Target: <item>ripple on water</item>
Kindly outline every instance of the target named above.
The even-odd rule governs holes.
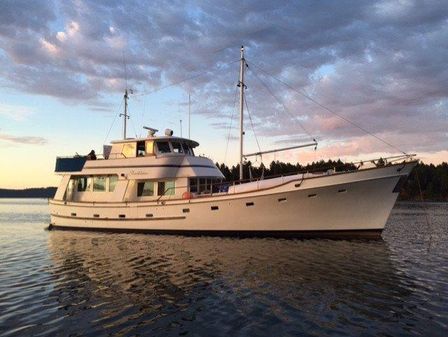
[[[424,210],[419,205],[399,204],[393,211],[382,241],[281,240],[277,239],[244,239],[92,233],[61,231],[44,231],[47,206],[44,201],[33,204],[26,216],[19,212],[28,207],[21,200],[10,207],[0,202],[0,335],[5,336],[107,336],[163,335],[220,336],[274,335],[347,336],[442,335],[447,328],[448,268],[446,261],[448,256],[447,229],[448,208],[436,204],[426,205],[430,210],[430,226],[426,221]]]

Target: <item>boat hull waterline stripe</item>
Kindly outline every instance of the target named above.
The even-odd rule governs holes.
[[[268,231],[252,230],[193,230],[181,230],[159,229],[134,229],[114,228],[92,227],[78,227],[56,225],[50,224],[49,229],[85,231],[92,232],[132,233],[171,235],[204,236],[242,237],[268,237],[291,238],[334,238],[347,239],[351,238],[356,239],[362,238],[377,239],[381,239],[381,234],[383,230],[382,228],[352,230],[354,229],[344,230],[305,230],[301,231],[293,230],[272,230]]]

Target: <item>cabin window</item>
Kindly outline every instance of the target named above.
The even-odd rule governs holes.
[[[78,192],[81,192],[86,190],[87,182],[87,177],[78,177],[76,181],[77,189]]]
[[[182,148],[182,144],[179,142],[172,142],[173,152],[176,153],[182,153],[184,152]]]
[[[109,192],[113,192],[115,189],[116,185],[118,181],[118,176],[116,175],[111,175],[113,176],[109,176]]]
[[[166,181],[158,182],[158,194],[159,196],[168,195],[174,195],[175,193],[175,184],[173,180],[168,180],[170,181]]]
[[[96,192],[105,192],[106,190],[106,176],[96,176],[94,177],[93,178],[93,191]]]
[[[77,178],[77,190],[78,192],[91,191],[92,182],[92,178],[90,177],[82,176]]]
[[[149,155],[153,155],[154,153],[154,141],[146,141],[146,154]]]
[[[134,142],[130,142],[132,143],[125,143],[123,146],[122,154],[123,154],[125,158],[134,157],[136,156],[136,143]]]
[[[192,193],[197,193],[198,191],[198,183],[197,178],[190,178],[189,183],[189,189],[190,187],[189,191]]]
[[[199,180],[199,190],[198,188],[199,193],[203,193],[208,194],[206,193],[211,193],[211,179],[201,178]]]
[[[154,182],[150,181],[147,181],[143,182],[139,182],[137,185],[137,195],[138,197],[147,196],[153,196],[154,194]]]
[[[157,145],[158,153],[170,153],[171,151],[169,144],[169,142],[165,141],[159,141],[161,142],[157,142]]]
[[[141,141],[137,142],[137,157],[145,156],[146,154],[146,150],[145,143],[144,141]]]

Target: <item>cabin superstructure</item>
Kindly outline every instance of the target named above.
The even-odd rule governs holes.
[[[56,172],[63,176],[62,183],[56,194],[55,199],[59,200],[83,202],[94,202],[109,201],[120,202],[158,200],[180,198],[185,198],[196,195],[203,195],[216,191],[216,187],[224,177],[214,163],[208,158],[194,155],[194,150],[199,144],[193,140],[172,136],[155,136],[146,138],[117,140],[105,147],[105,154],[96,160],[88,157],[57,158]]]

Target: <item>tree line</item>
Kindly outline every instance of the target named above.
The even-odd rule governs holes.
[[[404,184],[402,185],[399,200],[408,201],[425,201],[448,201],[448,163],[445,162],[436,166],[432,164],[425,164],[420,162],[414,169]],[[337,172],[349,170],[357,170],[359,166],[352,163],[345,163],[340,160],[332,160],[324,161],[322,160],[305,165],[286,163],[278,161],[272,161],[267,167],[263,163],[255,167],[250,161],[243,165],[244,178],[253,179],[257,179],[261,177],[268,177],[307,172],[324,172],[332,168]],[[239,180],[239,164],[235,166],[229,167],[225,164],[215,163],[228,181]],[[385,165],[380,160],[376,165]]]

